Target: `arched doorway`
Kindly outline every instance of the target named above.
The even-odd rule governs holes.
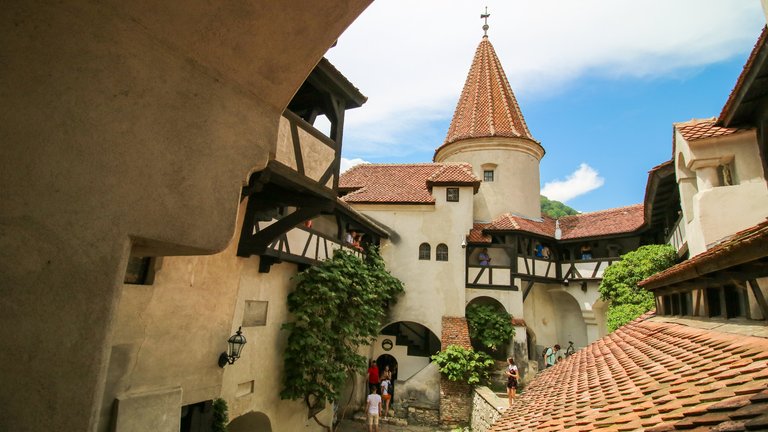
[[[272,432],[271,423],[267,415],[260,412],[250,412],[232,420],[227,426],[229,432]]]
[[[572,341],[576,347],[582,347],[587,345],[587,332],[586,325],[581,308],[575,298],[568,293],[563,291],[550,291],[551,298],[556,306],[557,313],[556,317],[557,321],[557,337],[555,342],[560,344],[563,349],[567,347],[569,341]]]
[[[427,366],[431,361],[430,356],[441,349],[440,339],[430,329],[418,323],[409,321],[399,321],[388,325],[382,329],[373,348],[372,358],[377,360],[377,364],[381,371],[386,364],[379,361],[394,361],[397,366],[399,380],[406,380]]]
[[[391,382],[390,393],[394,399],[394,394],[396,380],[398,379],[398,364],[397,359],[393,356],[389,354],[381,354],[376,360],[377,365],[382,376],[383,376],[386,369],[388,367],[391,374]]]

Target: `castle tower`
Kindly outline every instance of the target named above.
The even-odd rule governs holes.
[[[493,47],[485,34],[478,47],[444,143],[435,151],[434,162],[470,162],[474,172],[483,182],[474,199],[474,219],[478,221],[489,221],[504,213],[512,213],[531,218],[540,218],[540,184],[539,163],[545,152],[542,146],[531,134]]]

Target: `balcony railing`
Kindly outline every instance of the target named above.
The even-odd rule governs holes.
[[[517,265],[498,265],[484,266],[476,264],[467,265],[466,272],[466,287],[471,288],[478,288],[508,290],[519,290],[515,280],[516,278],[520,284],[524,281],[536,281],[554,283],[561,283],[565,280],[573,281],[601,279],[606,268],[614,262],[618,261],[620,257],[609,257],[586,260],[566,261],[556,261],[547,259],[526,257],[517,257]]]
[[[304,226],[294,228],[279,237],[267,246],[264,255],[284,261],[312,265],[331,258],[336,250],[342,249],[359,257],[363,256],[362,252],[338,239]],[[275,221],[259,222],[259,228],[264,229]]]
[[[668,235],[665,243],[672,245],[677,252],[681,256],[687,246],[687,241],[685,229],[685,224],[684,219],[681,215],[678,219]]]

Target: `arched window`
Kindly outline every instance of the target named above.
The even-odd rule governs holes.
[[[431,258],[431,247],[429,243],[422,243],[419,247],[419,260],[430,260]]]
[[[439,244],[436,248],[436,260],[439,261],[448,261],[448,249],[447,245],[443,244]]]

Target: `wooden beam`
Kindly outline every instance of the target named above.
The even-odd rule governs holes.
[[[523,292],[523,302],[524,302],[531,290],[534,284],[534,282],[535,281],[531,280],[526,281],[528,282],[526,287]]]
[[[763,295],[759,285],[756,279],[750,279],[748,282],[753,294],[755,297],[762,314],[764,320],[768,320],[768,302]]]
[[[278,220],[264,229],[256,233],[244,242],[242,240],[238,248],[238,256],[261,255],[274,240],[304,221],[319,213],[318,208],[308,207],[298,208],[295,212],[294,212]],[[247,253],[247,255],[241,255],[241,253]]]

